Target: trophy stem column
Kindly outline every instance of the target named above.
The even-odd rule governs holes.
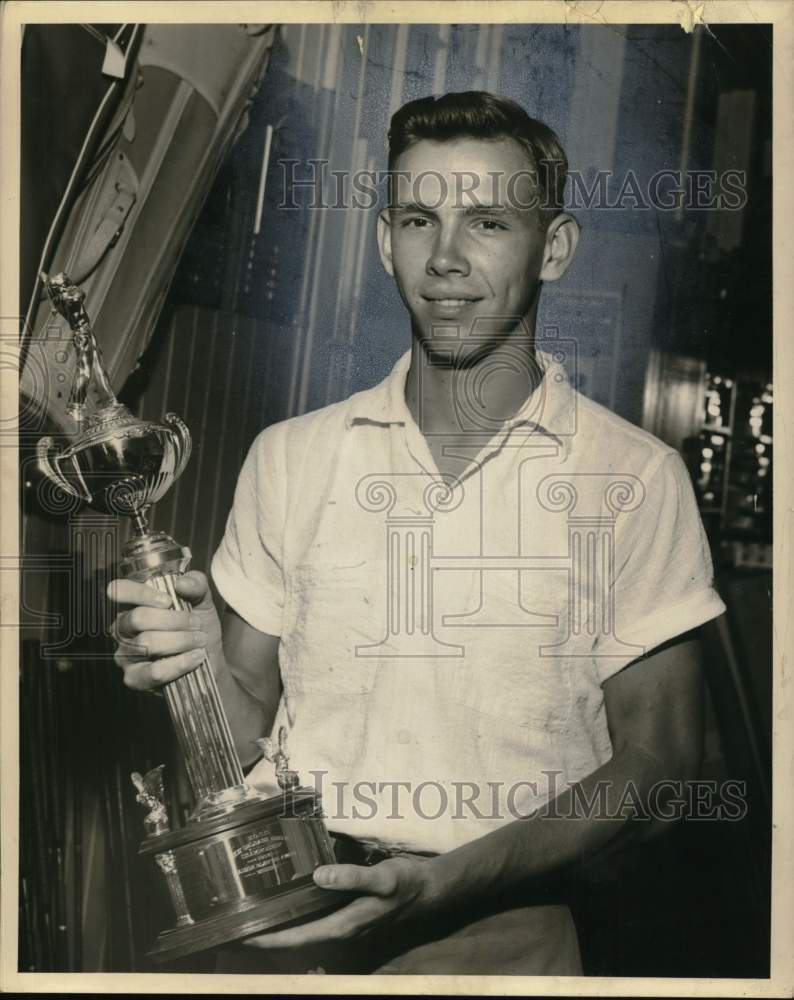
[[[201,664],[193,671],[164,686],[164,692],[183,755],[185,764],[197,802],[230,788],[244,784],[244,777],[208,657],[205,657]],[[174,590],[172,574],[152,578],[150,582],[158,589],[169,593],[177,609],[189,610],[189,604],[178,597]]]
[[[208,657],[194,670],[165,685],[163,689],[196,802],[195,817],[249,796],[250,790],[246,784],[241,766]],[[122,572],[170,596],[175,608],[189,610],[189,604],[177,595],[174,586],[175,579],[185,571],[190,559],[190,549],[180,547],[167,535],[159,533],[135,536],[125,547],[122,562]]]

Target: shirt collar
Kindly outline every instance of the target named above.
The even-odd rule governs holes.
[[[539,432],[555,439],[563,446],[567,455],[575,428],[575,392],[562,365],[551,352],[536,350],[536,357],[544,374],[540,383],[513,417],[504,422],[498,433],[525,426],[530,433]],[[390,373],[381,383],[352,397],[345,424],[350,429],[356,422],[375,423],[385,425],[408,423],[412,418],[405,400],[405,383],[411,360],[410,348],[395,363]]]
[[[346,418],[346,425],[349,429],[356,422],[364,422],[384,424],[406,423],[410,416],[404,393],[406,380],[411,358],[410,348],[395,363],[389,375],[374,387],[355,394],[350,400],[350,404]]]

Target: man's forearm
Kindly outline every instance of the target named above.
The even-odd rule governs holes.
[[[694,778],[699,771],[702,748],[702,680],[700,670],[701,653],[698,638],[688,633],[660,646],[646,656],[614,674],[604,685],[605,703],[614,755],[608,762],[552,800],[554,808],[545,807],[526,819],[519,819],[428,863],[428,892],[441,904],[519,885],[532,885],[564,872],[570,865],[619,846],[624,837],[638,833],[646,835],[658,830],[663,820],[635,820],[626,806],[627,790],[636,796],[643,807],[656,782]],[[580,808],[581,801],[592,802],[595,796],[596,808],[591,811]]]
[[[215,679],[241,763],[244,767],[254,762],[261,754],[253,741],[268,734],[271,730],[278,706],[280,691],[276,684],[267,685],[257,698],[239,678],[245,677],[245,663],[238,664],[238,660],[245,657],[245,650],[240,648],[235,636],[230,634],[224,619],[223,646],[217,645],[208,650]]]
[[[269,733],[275,714],[275,706],[271,710],[265,705],[253,698],[236,679],[230,669],[222,650],[215,650],[211,655],[214,675],[218,689],[241,762],[244,767],[253,762],[261,753],[252,741]]]
[[[659,780],[686,776],[671,774],[671,769],[637,747],[627,747],[575,786],[568,788],[553,800],[553,804],[526,818],[518,819],[465,845],[428,862],[430,903],[443,908],[523,886],[540,886],[551,877],[562,874],[572,865],[592,856],[613,842],[618,836],[629,832],[634,821],[620,807],[625,806],[627,789],[636,790],[643,806],[652,786]],[[594,802],[596,809],[582,809],[582,802]],[[652,821],[639,820],[644,824],[651,825]]]

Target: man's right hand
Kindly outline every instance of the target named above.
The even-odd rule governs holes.
[[[146,584],[127,579],[115,579],[108,586],[107,595],[114,603],[127,607],[119,612],[110,629],[110,633],[116,640],[115,662],[124,670],[124,683],[134,690],[152,690],[197,668],[207,653],[211,656],[220,654],[222,647],[221,624],[210,593],[206,576],[199,571],[191,571],[175,579],[174,586],[177,594],[189,602],[191,611],[172,610],[168,596]]]

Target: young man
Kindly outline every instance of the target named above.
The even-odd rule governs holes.
[[[269,427],[255,440],[242,470],[224,538],[212,564],[213,577],[228,606],[221,625],[201,573],[191,572],[179,584],[193,615],[158,609],[150,589],[126,580],[110,585],[116,601],[136,607],[117,616],[118,659],[130,687],[153,688],[193,668],[195,647],[208,647],[242,760],[255,762],[254,739],[286,724],[293,768],[322,787],[328,827],[339,838],[341,864],[316,871],[317,884],[352,892],[351,903],[314,923],[253,938],[245,948],[250,969],[505,974],[578,974],[582,968],[570,913],[559,895],[560,877],[634,828],[626,792],[642,806],[660,785],[695,776],[700,754],[700,655],[692,630],[724,609],[712,586],[710,557],[685,468],[675,451],[573,391],[560,362],[570,347],[564,339],[535,344],[535,324],[541,283],[561,278],[575,255],[578,224],[561,206],[567,165],[556,135],[513,103],[478,91],[410,102],[393,116],[390,134],[390,202],[377,219],[381,260],[394,278],[411,320],[412,346],[381,384],[330,407]],[[257,766],[248,780],[266,783],[269,769]]]

